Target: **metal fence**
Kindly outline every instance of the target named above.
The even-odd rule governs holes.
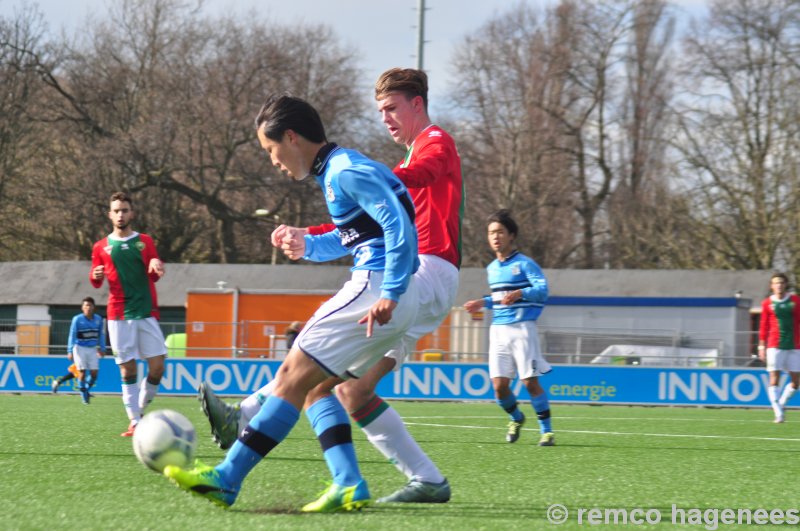
[[[738,356],[726,354],[722,338],[726,334],[710,332],[688,336],[673,330],[642,330],[580,329],[539,327],[541,348],[551,363],[568,364],[614,364],[618,365],[735,367],[753,364],[757,335],[754,331],[736,332],[736,342],[746,346]],[[283,359],[287,352],[286,338],[283,333],[289,325],[288,321],[244,321],[236,323],[183,322],[179,323],[161,322],[160,326],[167,340],[171,356],[187,356]],[[488,357],[489,337],[489,318],[471,316],[459,308],[453,310],[448,321],[437,330],[434,338],[423,338],[410,358],[415,361],[440,361],[485,363]],[[65,355],[71,321],[28,321],[0,320],[0,353],[27,355]],[[693,351],[702,351],[703,355],[692,355]],[[612,355],[606,354],[623,345]]]

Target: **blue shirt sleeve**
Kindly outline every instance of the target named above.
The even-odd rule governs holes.
[[[406,290],[414,271],[417,258],[417,244],[416,229],[397,197],[386,181],[373,173],[354,171],[343,171],[339,178],[339,187],[363,208],[382,228],[385,248],[385,261],[383,281],[381,287],[381,298],[397,301]]]
[[[80,317],[80,315],[73,317],[70,328],[68,337],[67,350],[68,354],[73,352],[73,348],[77,341],[77,322]]]
[[[337,259],[348,254],[348,251],[341,243],[340,233],[338,229],[319,235],[304,235],[305,245],[305,252],[304,259],[311,261],[323,262]]]
[[[522,289],[522,299],[531,302],[543,303],[547,300],[549,293],[548,283],[540,267],[534,262],[526,259],[523,263],[523,271],[532,286]]]

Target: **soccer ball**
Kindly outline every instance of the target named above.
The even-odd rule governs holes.
[[[135,455],[142,464],[159,473],[168,465],[185,467],[192,462],[196,446],[196,434],[194,426],[184,415],[172,410],[158,410],[146,414],[136,426],[133,437],[133,447]]]

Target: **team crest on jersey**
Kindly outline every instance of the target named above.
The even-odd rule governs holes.
[[[327,184],[326,182],[326,197],[328,201],[328,202],[332,202],[335,200],[335,196],[331,185],[329,181]]]
[[[126,243],[122,243],[120,246],[121,249],[124,250],[128,250],[129,248],[128,244]]]
[[[521,272],[520,266],[516,264],[512,266],[512,274],[515,275],[519,275]]]
[[[428,137],[431,138],[436,137],[440,137],[442,136],[442,132],[438,130],[433,130],[428,133]]]
[[[140,251],[142,251],[144,250],[146,246],[144,242],[140,241],[137,241],[135,244],[136,249]]]

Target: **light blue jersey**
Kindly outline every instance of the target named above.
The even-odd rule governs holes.
[[[493,311],[493,324],[509,324],[524,321],[536,321],[540,315],[548,296],[548,284],[540,267],[535,261],[516,251],[503,261],[496,259],[487,266],[488,282],[493,295],[484,297],[485,307]],[[510,305],[504,305],[500,303],[506,292],[522,289],[522,297]]]
[[[83,313],[73,316],[70,328],[67,349],[68,352],[72,352],[75,345],[86,347],[100,347],[101,350],[105,350],[105,337],[103,319],[100,315],[94,314],[92,320],[87,319]]]
[[[325,196],[329,212],[337,228],[323,235],[305,235],[305,259],[313,261],[327,261],[339,258],[349,253],[353,255],[354,263],[352,270],[384,271],[380,297],[396,301],[406,290],[411,277],[419,266],[416,228],[414,224],[414,206],[404,184],[384,165],[374,161],[353,150],[342,148],[334,144],[329,144],[320,151],[312,169]]]

